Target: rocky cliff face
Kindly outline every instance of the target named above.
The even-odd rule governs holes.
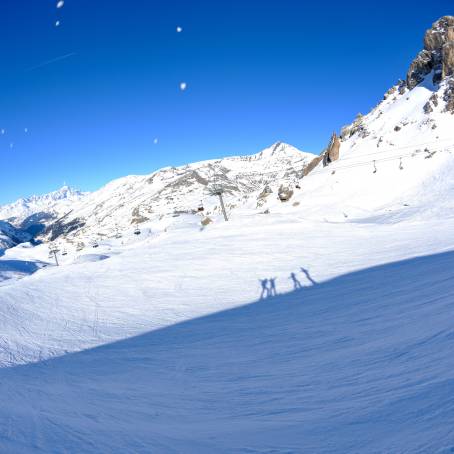
[[[324,164],[326,165],[330,163],[339,159],[340,145],[340,141],[336,133],[334,132],[331,137],[328,147],[324,155]]]
[[[426,31],[424,38],[424,48],[411,64],[406,79],[407,87],[411,90],[423,81],[425,77],[432,73],[432,80],[434,84],[437,84],[447,77],[454,75],[454,16],[444,16],[433,24],[432,28]]]
[[[445,140],[450,137],[452,128],[449,124],[452,120],[448,114],[454,114],[454,16],[444,16],[434,23],[424,36],[424,47],[411,64],[405,80],[400,80],[386,92],[381,102],[366,115],[358,114],[352,123],[343,127],[339,137],[333,133],[328,146],[318,157],[314,158],[304,170],[304,175],[308,175],[320,165],[326,166],[337,160],[354,148],[359,148],[367,142],[369,149],[378,149],[408,146],[408,142],[427,142],[431,140],[438,142],[445,136]]]

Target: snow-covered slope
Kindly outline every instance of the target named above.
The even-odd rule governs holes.
[[[383,100],[366,116],[359,114],[353,123],[342,129],[336,159],[318,165],[301,184],[304,193],[308,216],[341,220],[353,217],[368,217],[372,220],[378,218],[392,222],[405,217],[430,219],[434,216],[452,216],[454,205],[454,184],[452,178],[454,167],[454,59],[449,74],[445,60],[446,48],[454,45],[454,40],[450,42],[447,30],[454,28],[454,17],[448,17],[436,22],[431,30],[426,33],[426,47],[433,48],[432,53],[425,51],[434,61],[425,65],[415,77],[415,68],[420,64],[418,58],[411,65],[406,81],[401,81],[386,93]],[[427,45],[427,39],[435,32],[439,37],[442,29],[445,41],[438,37],[438,47]],[[439,68],[443,64],[443,71]]]
[[[345,129],[340,145],[340,158],[325,167],[320,163],[301,184],[305,197],[303,202],[307,209],[308,216],[341,220],[347,217],[373,217],[386,213],[389,220],[396,219],[396,212],[401,216],[432,217],[435,211],[450,217],[454,206],[454,183],[452,177],[454,169],[454,135],[453,131],[454,117],[450,112],[443,112],[445,104],[441,99],[437,109],[428,114],[424,113],[424,106],[434,94],[444,90],[446,82],[437,87],[422,85],[401,94],[395,93],[380,103],[373,111]]]
[[[0,395],[6,396],[0,409],[0,421],[4,421],[0,447],[6,452],[53,451],[229,453],[260,452],[422,452],[448,453],[452,446],[454,362],[452,353],[454,346],[454,258],[451,251],[454,246],[454,219],[389,224],[353,222],[332,223],[305,219],[305,209],[282,204],[282,212],[240,218],[202,230],[187,223],[160,235],[142,236],[109,241],[78,256],[62,256],[62,267],[47,267],[22,280],[0,288],[0,363],[8,367],[0,370]],[[33,256],[15,248],[6,253],[9,261]],[[46,261],[47,249],[43,244],[32,251]],[[271,278],[275,283],[278,296],[268,298]],[[263,281],[267,289],[260,301]]]

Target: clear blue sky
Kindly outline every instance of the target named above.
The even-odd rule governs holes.
[[[454,13],[452,0],[433,0],[429,2],[361,1],[330,2],[294,0],[203,0],[153,0],[117,1],[66,0],[63,8],[56,10],[56,0],[2,0],[0,7],[0,46],[2,62],[0,76],[0,128],[7,130],[0,138],[1,169],[0,204],[24,196],[58,189],[64,182],[84,190],[94,190],[112,179],[129,174],[145,174],[164,166],[229,155],[254,153],[278,140],[288,142],[305,151],[320,152],[332,131],[351,121],[358,111],[366,112],[375,105],[390,86],[404,76],[411,60],[422,47],[423,33],[438,17]],[[184,93],[178,89],[182,80],[189,85]],[[47,64],[43,64],[65,55],[70,57]],[[185,29],[176,34],[177,25]]]

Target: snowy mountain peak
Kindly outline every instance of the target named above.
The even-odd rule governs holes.
[[[58,207],[66,206],[83,198],[86,194],[65,184],[64,186],[57,190],[43,195],[34,195],[26,198],[22,198],[10,204],[0,206],[0,219],[6,220],[19,227],[27,218],[40,212],[44,212],[51,217],[58,211]]]
[[[21,202],[25,203],[49,201],[57,201],[67,199],[78,199],[84,195],[84,193],[65,184],[64,186],[57,190],[40,196],[34,195],[28,198],[20,199]]]
[[[282,142],[276,142],[271,146],[263,150],[255,156],[260,159],[265,159],[294,158],[301,157],[302,152],[296,148],[286,143]]]

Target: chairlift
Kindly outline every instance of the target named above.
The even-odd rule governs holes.
[[[92,248],[98,248],[99,246],[98,242],[96,240],[92,242]]]
[[[134,232],[135,235],[140,235],[141,233],[141,232],[138,226],[136,226]]]
[[[62,252],[62,256],[64,256],[68,255],[68,253],[66,249],[65,248]]]
[[[373,172],[374,174],[377,173],[376,161],[374,159],[373,164],[374,168]]]
[[[203,212],[204,210],[203,202],[201,200],[197,210],[199,212]]]
[[[295,175],[293,179],[293,182],[295,189],[301,189],[301,187],[299,183],[299,180],[298,175]]]
[[[399,166],[399,170],[403,170],[404,168],[402,162],[402,158],[400,158]]]

